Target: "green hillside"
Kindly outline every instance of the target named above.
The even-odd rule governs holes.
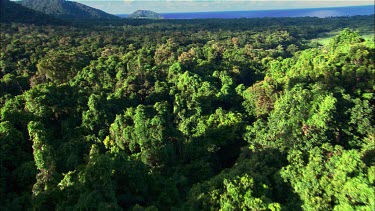
[[[61,18],[66,18],[89,19],[114,19],[118,16],[111,15],[102,11],[85,5],[80,3],[76,2],[61,0],[22,0],[20,3],[24,6],[29,8],[46,14],[55,16]]]
[[[128,16],[128,18],[135,19],[163,19],[163,17],[159,14],[155,12],[148,10],[138,10]]]
[[[10,0],[1,0],[0,3],[1,4],[0,11],[0,22],[7,22],[28,23],[32,23],[36,24],[41,23],[47,24],[59,23],[63,22],[51,16],[33,10],[25,7],[17,3],[9,1]]]

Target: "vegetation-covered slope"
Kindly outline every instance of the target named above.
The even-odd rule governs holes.
[[[8,0],[1,0],[0,3],[1,4],[0,11],[0,22],[8,22],[25,23],[29,23],[40,24],[38,23],[51,24],[61,22],[54,18],[45,14],[32,10],[14,2],[12,2]]]
[[[163,19],[163,17],[159,14],[155,12],[148,10],[138,10],[128,16],[128,18],[137,19]]]
[[[76,2],[61,0],[22,0],[20,3],[24,6],[29,8],[46,14],[55,16],[59,18],[69,18],[92,19],[114,19],[119,17],[111,15],[102,11],[85,5],[80,3]]]
[[[364,40],[355,29],[373,29],[373,15],[347,18],[306,18],[172,21],[120,20],[113,22],[120,25],[83,27],[63,26],[38,26],[26,24],[1,24],[0,85],[0,210],[95,210],[99,209],[118,210],[372,210],[374,206],[375,168],[375,96],[375,55],[374,40]],[[308,42],[320,33],[341,30],[326,46]],[[342,29],[345,25],[353,29]]]

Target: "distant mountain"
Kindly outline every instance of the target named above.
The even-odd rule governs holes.
[[[163,19],[163,17],[159,14],[155,12],[148,10],[138,10],[128,16],[128,18],[137,19]]]
[[[9,1],[10,0],[0,0],[0,22],[10,22],[25,23],[42,24],[46,24],[63,23],[62,21],[55,18],[51,16],[33,10],[25,7],[17,3]]]
[[[24,6],[37,11],[60,18],[66,18],[71,19],[69,18],[86,19],[114,19],[119,17],[104,12],[100,10],[90,7],[80,3],[76,2],[61,0],[23,0],[19,3]]]

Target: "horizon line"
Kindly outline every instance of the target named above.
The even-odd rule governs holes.
[[[339,6],[321,7],[317,7],[293,8],[287,9],[289,8],[277,9],[264,9],[244,10],[227,10],[207,11],[193,11],[173,12],[157,12],[155,13],[162,14],[175,14],[194,13],[208,13],[227,12],[242,12],[261,11],[271,11],[290,10],[305,10],[324,9],[344,8],[355,7],[364,7],[375,6],[370,4],[368,5],[363,5],[343,6]],[[110,13],[108,14],[117,15],[129,15],[133,13]],[[145,9],[139,9],[140,10],[147,11],[151,11],[153,10]],[[375,7],[374,9],[374,14],[375,12]],[[137,11],[136,9],[134,12]]]

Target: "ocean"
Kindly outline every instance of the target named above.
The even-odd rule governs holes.
[[[166,19],[197,19],[220,18],[226,19],[243,18],[252,18],[275,17],[317,17],[321,18],[330,17],[347,16],[366,15],[370,15],[374,14],[374,5],[369,5],[365,6],[358,6],[342,7],[320,8],[298,9],[269,10],[239,11],[208,12],[197,12],[175,13],[159,13]],[[123,17],[127,17],[129,14],[119,14],[116,16]]]

